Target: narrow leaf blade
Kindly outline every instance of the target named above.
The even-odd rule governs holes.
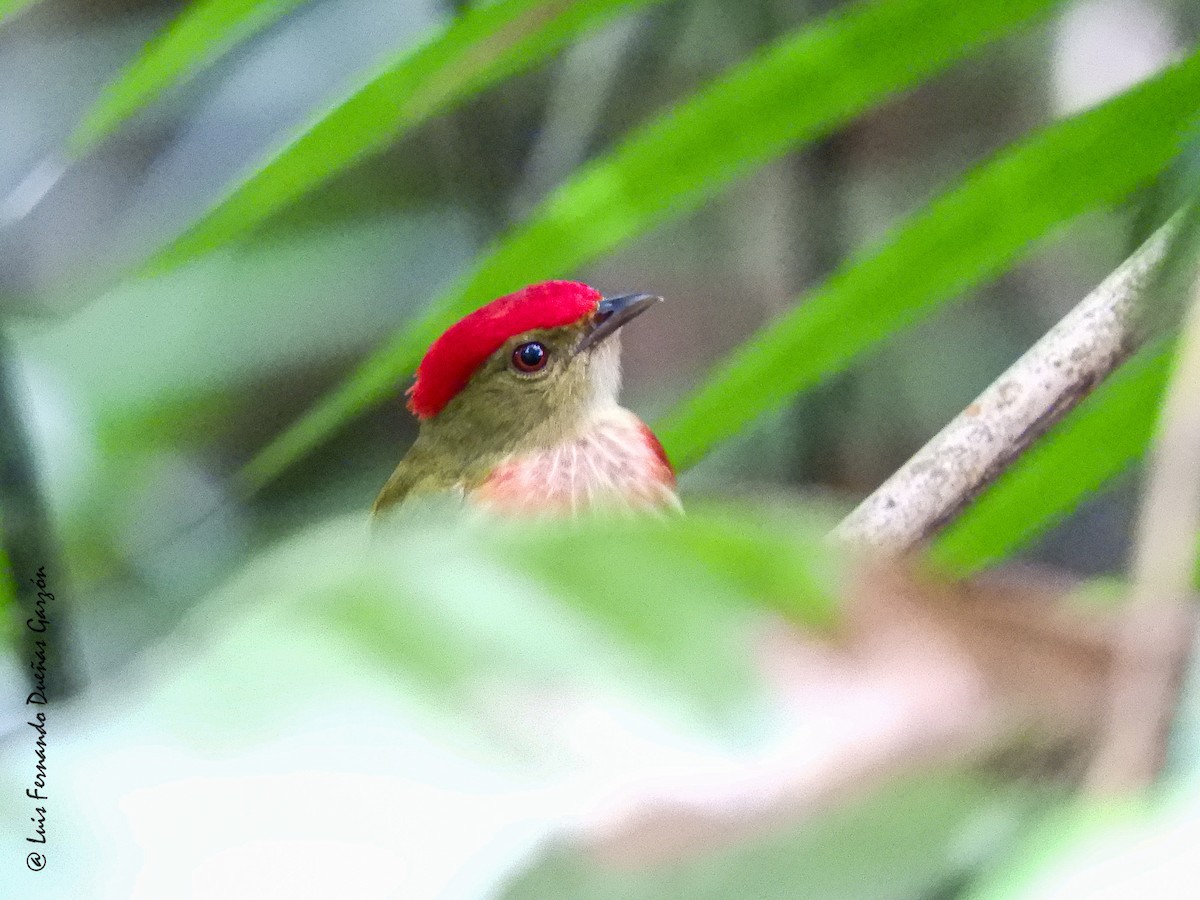
[[[340,102],[318,114],[257,165],[193,227],[151,261],[152,270],[170,267],[212,250],[250,231],[278,210],[298,199],[365,155],[386,145],[402,133],[504,78],[537,64],[577,37],[622,14],[663,0],[501,0],[495,3],[471,7],[440,33],[415,51],[406,51]]]
[[[1024,23],[1056,4],[1057,0],[981,0],[968,6],[953,0],[875,0],[789,35],[679,106],[632,134],[620,147],[582,170],[553,194],[538,210],[420,319],[375,353],[340,387],[254,459],[242,473],[248,490],[265,483],[354,415],[388,395],[446,326],[484,301],[532,281],[563,274],[657,224],[698,206],[743,175],[801,142],[812,140]]]
[[[219,59],[235,46],[279,19],[307,0],[202,0],[191,5],[135,58],[116,80],[109,84],[70,139],[69,150],[79,157],[112,133],[132,116],[158,98],[167,89],[196,75]]]
[[[692,396],[684,400],[664,421],[658,433],[672,458],[681,468],[694,464],[718,443],[829,374],[844,368],[858,355],[974,285],[1001,272],[1059,226],[1086,212],[1119,202],[1169,164],[1180,149],[1200,109],[1200,54],[1100,107],[1051,126],[968,175],[966,179],[896,230],[880,248],[849,264],[794,309],[743,346]]]

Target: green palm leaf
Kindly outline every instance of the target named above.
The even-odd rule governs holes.
[[[614,152],[586,167],[554,193],[524,225],[497,246],[454,290],[436,302],[426,316],[393,339],[355,372],[351,379],[253,460],[242,475],[249,488],[264,483],[365,407],[386,397],[417,362],[425,348],[449,323],[487,299],[533,281],[568,271],[661,222],[696,207],[740,177],[802,141],[814,139],[1002,35],[1054,5],[1057,0],[982,0],[968,5],[952,0],[879,0],[830,17],[781,40],[677,108],[635,132]]]
[[[192,77],[214,62],[239,43],[268,26],[306,0],[202,0],[193,4],[133,60],[116,80],[109,84],[70,139],[69,148],[75,156],[81,155],[110,134],[134,114],[152,102],[170,87]]]
[[[685,468],[757,417],[828,374],[844,368],[854,357],[966,289],[1002,271],[1058,227],[1085,212],[1120,201],[1168,165],[1182,147],[1200,110],[1200,55],[1194,55],[1178,66],[1097,108],[1050,127],[982,166],[895,231],[883,245],[843,268],[790,312],[741,347],[697,392],[679,405],[662,424],[659,436],[677,464]]]
[[[152,269],[172,266],[209,251],[249,231],[271,215],[370,152],[382,148],[407,130],[504,78],[535,65],[577,37],[625,13],[663,0],[500,0],[496,3],[472,7],[417,50],[404,52],[338,104],[317,114],[281,147],[255,165],[216,206],[151,263]]]

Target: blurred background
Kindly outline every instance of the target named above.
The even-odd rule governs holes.
[[[369,538],[365,512],[416,431],[404,406],[405,340],[520,283],[570,275],[608,292],[651,291],[667,300],[624,336],[625,403],[650,423],[670,413],[750,338],[887,242],[998,152],[1129,91],[1190,54],[1200,31],[1200,5],[1183,0],[1015,3],[1021,13],[797,0],[572,3],[343,0],[184,3],[135,0],[0,2],[0,428],[8,608],[0,744],[6,896],[760,897],[1128,896],[1134,871],[1173,882],[1200,803],[1187,792],[1079,813],[1061,741],[1023,753],[972,718],[990,678],[905,611],[830,625],[853,577],[819,535],[899,466],[1098,283],[1174,208],[1158,172],[1134,173],[1055,219],[957,283],[936,315],[902,314],[796,394],[742,416],[679,476],[685,505],[700,511],[678,536],[464,531],[438,517]],[[1138,467],[1028,528],[1005,555],[1093,596],[1119,594],[1138,497]],[[47,867],[27,871],[26,791],[34,764],[24,584],[40,564],[53,584]],[[770,110],[727,102],[726,117],[678,114],[713,85],[808,33]],[[622,149],[650,127],[665,146],[730,146],[727,157],[674,196],[672,166],[620,167]],[[396,351],[308,447],[272,443],[390,347]],[[604,189],[613,173],[629,179],[577,257],[564,208]],[[1194,77],[1170,97],[1188,134],[1200,101]],[[888,51],[925,20],[931,37],[886,72]],[[629,570],[614,576],[588,557],[600,546],[620,547]],[[852,634],[847,657],[825,647],[832,634]],[[513,28],[533,36],[504,57]],[[1143,140],[1132,112],[1126,143]]]

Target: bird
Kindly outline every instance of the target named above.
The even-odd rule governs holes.
[[[422,496],[453,494],[470,508],[503,516],[569,516],[602,509],[663,514],[681,510],[674,470],[659,439],[641,419],[617,403],[621,383],[620,329],[663,299],[654,294],[637,293],[608,297],[582,282],[555,280],[534,284],[493,300],[452,325],[432,343],[416,369],[415,380],[407,392],[407,407],[419,421],[418,436],[378,495],[371,511],[376,518]]]

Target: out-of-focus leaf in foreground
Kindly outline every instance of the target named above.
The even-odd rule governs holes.
[[[655,225],[701,205],[735,180],[800,142],[812,140],[1003,35],[1055,4],[1056,0],[978,0],[968,6],[953,0],[878,0],[829,17],[778,42],[682,104],[633,133],[615,150],[584,168],[552,194],[523,225],[507,237],[425,315],[373,355],[344,384],[255,458],[242,475],[250,488],[263,484],[351,417],[386,396],[416,364],[424,350],[451,322],[485,301],[539,279],[564,274]]]
[[[768,530],[747,511],[711,510],[669,520],[587,518],[574,522],[466,522],[434,507],[408,511],[369,533],[362,518],[335,521],[296,538],[254,562],[223,594],[235,605],[244,597],[271,598],[267,605],[293,629],[314,628],[340,634],[390,672],[435,693],[461,697],[470,685],[496,678],[569,682],[580,677],[607,679],[638,671],[696,708],[715,712],[752,695],[757,684],[750,641],[764,613],[782,611],[798,624],[824,628],[835,618],[839,563],[822,537],[827,525],[797,520],[793,531]]]
[[[560,598],[574,598],[585,607],[639,633],[648,633],[676,645],[687,656],[689,638],[667,622],[687,623],[690,608],[713,596],[748,610],[775,610],[806,628],[827,627],[836,620],[837,565],[822,529],[811,520],[765,523],[750,510],[693,507],[683,519],[599,519],[573,523],[540,523],[501,532],[504,556],[549,584]]]
[[[501,0],[488,4],[475,4],[416,50],[405,50],[340,102],[316,114],[283,145],[248,171],[243,179],[202,218],[151,262],[152,268],[170,267],[209,251],[249,231],[279,209],[312,190],[361,157],[390,143],[400,134],[504,78],[534,66],[572,40],[618,16],[662,0]]]
[[[265,28],[307,0],[201,0],[186,8],[180,16],[146,47],[104,91],[72,136],[69,145],[72,154],[81,155],[110,134],[134,114],[155,100],[167,89],[194,76],[248,37]]]
[[[1066,514],[1146,451],[1156,426],[1158,412],[1171,370],[1173,343],[1155,343],[1139,352],[1059,424],[1047,437],[1033,447],[935,541],[928,557],[934,564],[955,574],[966,575],[1002,558]]]
[[[668,416],[657,431],[673,460],[682,468],[690,465],[759,416],[830,373],[843,369],[858,355],[956,295],[1003,270],[1060,225],[1090,210],[1119,202],[1169,164],[1181,148],[1200,111],[1200,55],[1194,55],[1184,63],[1097,108],[1050,127],[969,174],[964,181],[898,228],[882,246],[846,266],[789,313],[742,346],[701,388]]]
[[[737,897],[777,900],[808,896],[825,900],[886,900],[938,896],[978,860],[981,849],[992,854],[1006,847],[1027,816],[1021,797],[1012,789],[1001,792],[979,780],[953,773],[907,780],[800,826],[780,829],[768,835],[750,837],[742,844],[653,867],[627,868],[596,862],[580,849],[556,848],[514,879],[501,894],[505,900],[549,900],[566,896],[582,900],[656,900],[664,897],[715,900]],[[969,832],[975,839],[965,845],[961,837]]]
[[[1084,801],[1053,811],[1027,833],[1008,861],[988,873],[965,896],[973,900],[1048,900],[1069,896],[1110,900],[1141,895],[1152,897],[1187,896],[1198,874],[1195,856],[1188,851],[1200,837],[1200,794],[1193,780],[1170,786],[1157,801],[1139,797]]]

